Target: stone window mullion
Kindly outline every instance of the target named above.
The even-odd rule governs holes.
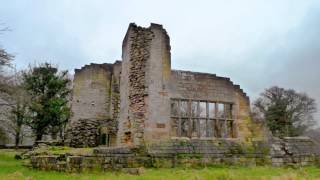
[[[208,137],[209,133],[209,129],[207,129],[211,127],[208,126],[209,122],[209,104],[210,103],[206,102],[206,137]]]
[[[200,104],[198,100],[197,102],[197,110],[196,114],[197,128],[197,135],[199,139],[201,135],[200,132],[200,117],[199,119],[200,115]]]
[[[218,105],[219,104],[215,103],[215,116],[214,114],[215,118],[215,128],[217,126],[219,129],[219,122],[220,124],[218,117]],[[217,134],[216,138],[220,137],[219,136],[219,132],[221,132],[221,130],[217,129],[216,136]]]
[[[182,128],[181,123],[182,123],[181,116],[181,100],[178,100],[178,137],[181,137],[182,134],[181,133],[182,129],[180,128]]]
[[[232,132],[232,136],[233,138],[237,138],[238,135],[236,134],[238,133],[237,130],[237,126],[238,128],[237,123],[238,123],[237,120],[235,104],[232,104],[232,115],[233,123]]]
[[[188,106],[187,104],[188,110],[187,109],[188,114],[188,116],[187,114],[189,123],[188,126],[188,131],[187,135],[190,139],[192,135],[192,125],[193,127],[192,118],[192,111],[191,113],[192,109],[192,103],[191,105],[192,101],[190,100],[188,100]]]
[[[227,107],[226,108],[227,104],[224,104],[224,116],[223,114],[224,122],[224,128],[222,129],[224,129],[223,133],[224,131],[223,137],[226,138],[227,138],[228,134],[227,124],[227,120],[228,112],[227,113],[228,108]]]
[[[209,116],[210,120],[212,121],[212,125],[214,125],[210,128],[212,128],[212,137],[215,137],[215,124],[216,120],[215,119],[211,119],[214,118],[215,118],[215,113],[217,112],[215,112],[214,113],[213,117],[211,117],[210,118],[210,113]],[[215,106],[216,103],[213,104],[214,107],[215,108]],[[214,111],[216,110],[214,109]]]

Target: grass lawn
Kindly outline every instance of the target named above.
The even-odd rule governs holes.
[[[238,180],[247,179],[249,180],[254,179],[289,179],[293,180],[298,179],[320,179],[320,168],[314,167],[309,167],[297,169],[285,168],[263,167],[211,167],[199,169],[185,169],[181,168],[167,169],[147,169],[143,175],[137,176],[120,173],[110,172],[92,173],[72,174],[56,172],[40,171],[32,169],[22,166],[22,161],[14,159],[15,151],[11,150],[0,150],[0,180],[9,180],[24,179],[28,180],[35,179],[44,180],[48,179],[57,180],[61,179],[65,180],[70,179],[80,180],[82,179],[86,180],[93,179],[121,179],[125,180],[138,179],[143,179],[147,180],[154,179],[172,180],[177,179],[216,179],[221,180],[234,179]]]

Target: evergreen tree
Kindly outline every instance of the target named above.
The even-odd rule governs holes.
[[[66,71],[59,72],[57,68],[48,63],[45,63],[38,66],[29,68],[29,71],[24,73],[23,77],[25,88],[30,97],[31,101],[29,105],[29,110],[31,114],[31,118],[26,123],[31,127],[33,131],[36,136],[36,141],[41,140],[43,135],[49,133],[56,134],[60,131],[62,131],[69,118],[70,114],[70,109],[68,106],[68,99],[70,92],[69,86],[70,80],[67,75],[68,72]]]

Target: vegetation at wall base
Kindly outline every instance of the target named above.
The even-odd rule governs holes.
[[[131,175],[120,172],[90,172],[78,174],[72,173],[73,174],[51,171],[42,171],[33,169],[23,166],[23,160],[16,160],[14,157],[17,151],[13,150],[0,150],[0,180],[15,179],[39,179],[43,180],[60,179],[102,179],[149,179],[211,179],[234,179],[238,180],[245,179],[320,179],[320,168],[315,166],[299,168],[284,167],[280,168],[265,166],[251,167],[229,166],[219,166],[203,168],[179,168],[157,169],[146,169],[144,173],[140,175]]]

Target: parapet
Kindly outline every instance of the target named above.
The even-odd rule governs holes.
[[[80,73],[85,70],[90,69],[101,69],[101,68],[111,72],[113,67],[113,64],[105,63],[101,64],[91,63],[92,64],[86,65],[84,66],[79,69],[75,69],[74,72],[75,70],[75,74]]]
[[[181,70],[172,70],[172,73],[183,73],[190,74],[202,77],[205,79],[214,79],[221,80],[225,82],[230,85],[230,86],[234,88],[234,90],[242,95],[246,100],[248,105],[250,104],[250,99],[249,97],[240,86],[241,85],[234,84],[232,80],[231,82],[231,79],[227,77],[218,76],[215,74],[206,73],[200,72],[187,71]]]

